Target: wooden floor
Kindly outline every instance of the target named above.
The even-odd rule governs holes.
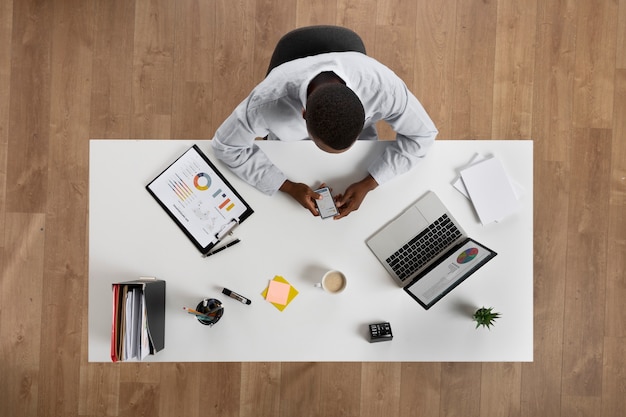
[[[251,416],[464,416],[587,416],[624,417],[626,400],[626,214],[626,0],[135,0],[0,0],[0,385],[0,416]],[[218,125],[263,77],[275,42],[289,29],[312,24],[340,24],[360,32],[370,53],[401,76],[431,114],[440,131],[439,139],[534,139],[535,161],[534,363],[364,363],[89,364],[87,360],[88,208],[88,138],[211,138]]]

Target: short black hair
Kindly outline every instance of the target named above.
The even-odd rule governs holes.
[[[333,149],[340,151],[349,148],[356,140],[363,129],[365,117],[363,105],[356,94],[344,84],[336,83],[328,83],[318,87],[307,97],[306,122],[308,132]]]

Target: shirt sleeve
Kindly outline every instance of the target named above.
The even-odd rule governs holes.
[[[223,162],[239,177],[266,194],[273,195],[286,180],[285,174],[274,165],[265,154],[255,143],[256,137],[265,137],[268,133],[267,128],[263,127],[263,120],[260,112],[249,108],[250,96],[234,109],[234,111],[217,130],[211,143],[216,157]]]
[[[383,118],[393,129],[396,133],[396,141],[387,147],[383,155],[371,164],[368,171],[375,181],[380,185],[401,174],[407,172],[418,164],[425,155],[439,133],[434,124],[419,101],[400,80],[400,86],[394,89],[389,96],[389,110]]]

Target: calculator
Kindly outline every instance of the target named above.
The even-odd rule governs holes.
[[[381,322],[383,323],[369,324],[370,339],[370,343],[377,342],[385,341],[389,341],[393,339],[393,336],[391,328],[390,323],[386,322]]]

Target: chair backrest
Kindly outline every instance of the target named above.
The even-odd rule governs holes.
[[[267,73],[277,66],[289,61],[296,59],[328,52],[339,52],[354,51],[366,54],[365,46],[360,36],[351,30],[343,27],[326,25],[319,25],[299,28],[289,32],[282,37],[277,44],[271,58]]]

